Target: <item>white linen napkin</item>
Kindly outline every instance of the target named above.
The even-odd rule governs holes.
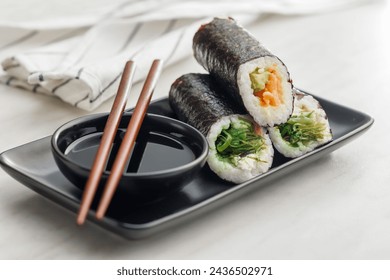
[[[71,6],[77,2],[69,0],[62,16],[60,11],[56,10],[53,17],[50,12],[46,2],[41,14],[37,13],[36,18],[16,21],[0,19],[0,56],[4,73],[0,78],[0,82],[9,86],[19,87],[35,93],[41,93],[57,97],[69,104],[87,110],[92,110],[116,93],[123,67],[126,61],[130,59],[135,60],[138,67],[136,73],[135,81],[143,80],[153,59],[157,58],[165,60],[165,67],[191,54],[192,37],[201,24],[210,20],[215,16],[231,16],[244,26],[264,13],[301,14],[324,12],[362,2],[365,0],[341,0],[337,1],[313,0],[223,0],[195,0],[191,1],[169,0],[158,0],[96,1],[100,6],[94,5],[94,13],[86,11],[83,15],[78,6],[73,14]],[[44,0],[35,0],[37,5]]]

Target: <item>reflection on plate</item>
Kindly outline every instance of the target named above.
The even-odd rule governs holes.
[[[132,201],[123,201],[120,196],[115,196],[105,218],[101,221],[94,219],[92,210],[88,219],[109,230],[128,238],[142,238],[165,229],[236,198],[245,192],[256,188],[284,174],[302,166],[316,159],[337,149],[363,133],[372,125],[373,119],[369,116],[360,112],[317,97],[321,104],[328,115],[334,138],[333,141],[301,157],[294,159],[285,158],[276,152],[272,167],[268,172],[242,184],[236,185],[223,181],[210,171],[206,166],[194,180],[179,191],[158,199],[140,201],[136,198]],[[0,162],[3,168],[13,177],[38,193],[72,211],[77,212],[82,192],[65,178],[55,164],[50,147],[50,136],[9,150],[0,155]],[[148,112],[175,117],[169,106],[168,99],[162,99],[151,104]],[[96,209],[96,202],[91,209]]]

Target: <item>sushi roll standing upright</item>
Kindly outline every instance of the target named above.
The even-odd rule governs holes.
[[[236,183],[241,183],[269,170],[272,164],[273,158],[273,147],[266,130],[258,125],[249,115],[243,114],[244,110],[239,105],[235,104],[224,95],[224,91],[208,74],[186,74],[177,79],[172,85],[169,94],[169,101],[172,108],[180,119],[197,128],[206,136],[209,146],[208,165],[217,175],[223,179]]]
[[[327,116],[318,101],[311,96],[296,91],[295,96],[295,100],[293,114],[286,123],[273,127],[268,129],[271,139],[276,149],[282,154],[287,157],[293,158],[301,156],[332,140],[332,134]]]
[[[266,49],[251,35],[231,18],[226,19],[216,18],[207,24],[201,26],[193,38],[193,49],[195,58],[226,90],[225,94],[229,94],[236,102],[244,105],[246,109],[259,125],[264,126],[273,126],[286,122],[293,110],[293,101],[292,84],[286,67],[281,60]]]

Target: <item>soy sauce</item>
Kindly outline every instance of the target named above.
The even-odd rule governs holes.
[[[180,140],[180,137],[168,134],[157,132],[145,132],[141,130],[127,164],[126,173],[138,173],[151,172],[169,169],[181,166],[185,164],[189,163],[195,159],[195,155],[192,149]],[[102,133],[94,133],[89,135],[84,136],[70,144],[66,149],[65,154],[68,158],[82,166],[90,169],[91,167],[101,140]],[[110,171],[124,134],[124,131],[119,131],[115,138],[105,170]]]

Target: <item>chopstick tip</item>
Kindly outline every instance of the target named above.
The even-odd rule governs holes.
[[[77,218],[76,223],[79,227],[80,226],[84,224],[85,220],[85,218],[79,215]]]
[[[95,219],[102,220],[103,218],[105,213],[102,211],[98,211],[95,216],[97,218]]]
[[[163,64],[164,62],[164,60],[162,59],[155,59],[153,62],[153,64]]]

